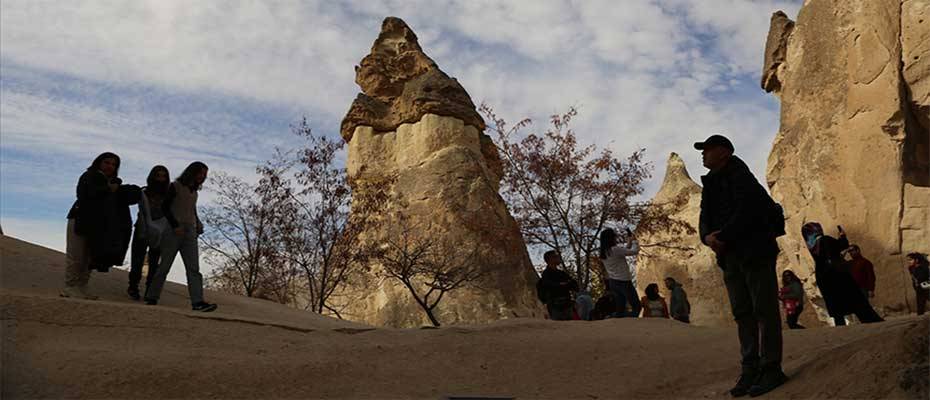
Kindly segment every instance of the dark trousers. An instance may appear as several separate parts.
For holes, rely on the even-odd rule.
[[[617,308],[615,315],[623,317],[639,317],[642,307],[639,297],[636,290],[631,281],[625,281],[608,279],[608,289],[614,294]],[[626,307],[628,303],[633,310],[627,314]]]
[[[573,303],[563,303],[559,303],[551,304],[547,304],[547,309],[551,320],[563,321],[568,320],[572,320],[573,314],[572,316],[573,307]]]
[[[724,260],[724,279],[731,305],[732,312],[737,323],[743,372],[754,373],[765,368],[780,369],[782,358],[782,331],[778,298],[778,284],[775,270],[777,254],[767,255],[754,254],[747,251],[746,254],[728,255]]]
[[[786,320],[787,324],[790,329],[807,329],[798,323],[799,317],[803,309],[803,305],[798,305],[793,314],[786,314]]]
[[[916,292],[916,298],[917,314],[920,315],[924,314],[926,310],[926,305],[930,297],[930,291],[926,290],[918,289]]]
[[[160,259],[160,249],[154,248],[150,248],[147,241],[135,233],[132,238],[131,253],[131,262],[129,276],[129,288],[134,289],[138,289],[141,278],[143,264],[146,254],[148,254],[148,271],[146,275],[146,288],[150,285],[158,267]]]

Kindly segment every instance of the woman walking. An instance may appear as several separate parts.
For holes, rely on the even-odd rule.
[[[198,236],[203,233],[203,227],[197,215],[197,205],[198,193],[207,177],[208,167],[203,163],[198,161],[190,164],[170,186],[162,203],[162,210],[172,229],[163,236],[161,246],[161,258],[157,272],[145,294],[145,304],[150,305],[157,305],[167,277],[176,255],[180,253],[185,268],[191,305],[194,311],[210,312],[216,310],[217,305],[205,302],[203,296],[203,277],[199,270]]]
[[[880,322],[884,320],[876,313],[860,290],[857,284],[843,266],[845,262],[842,253],[849,245],[845,232],[838,226],[839,239],[824,235],[821,225],[816,222],[809,222],[802,227],[802,235],[809,250],[815,262],[815,271],[816,283],[823,297],[829,314],[834,320],[836,326],[846,325],[845,315],[854,313],[862,323]]]
[[[141,279],[143,263],[148,254],[148,269],[145,282],[147,291],[159,266],[160,256],[160,243],[162,234],[166,233],[167,229],[158,229],[158,227],[167,227],[168,223],[164,219],[164,214],[161,208],[170,184],[170,175],[168,169],[160,164],[151,169],[146,181],[147,185],[142,189],[143,199],[139,206],[140,212],[136,223],[131,246],[131,265],[127,293],[133,300],[140,300],[139,284]],[[158,225],[153,228],[150,223]]]
[[[799,317],[803,309],[805,298],[802,284],[797,276],[790,270],[785,270],[782,274],[782,287],[779,292],[779,298],[783,303],[786,315],[786,322],[790,329],[807,329],[798,323]]]
[[[60,291],[60,296],[90,299],[98,299],[95,295],[89,293],[87,288],[92,268],[106,273],[112,265],[122,265],[128,246],[131,233],[131,217],[129,213],[129,205],[138,201],[139,188],[133,185],[123,185],[118,175],[121,160],[115,153],[106,152],[97,156],[79,179],[76,190],[76,200],[69,211],[66,235],[66,268],[65,287]]]

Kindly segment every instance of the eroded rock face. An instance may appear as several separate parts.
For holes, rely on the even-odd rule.
[[[501,175],[500,159],[491,139],[482,133],[485,126],[468,95],[458,82],[446,75],[422,52],[415,35],[404,22],[396,18],[386,18],[370,53],[357,68],[357,82],[363,90],[352,105],[342,124],[342,135],[348,144],[347,168],[349,176],[363,180],[371,176],[389,175],[396,178],[390,190],[396,199],[383,214],[402,212],[429,231],[423,233],[443,237],[463,246],[478,246],[486,251],[490,274],[482,283],[484,290],[465,290],[450,292],[439,305],[438,318],[443,324],[484,322],[511,317],[542,317],[544,311],[534,296],[536,277],[519,230],[498,192]],[[420,326],[428,322],[405,288],[394,282],[375,279],[379,266],[373,265],[371,284],[364,290],[371,294],[344,313],[349,317],[376,325],[400,327]],[[374,240],[385,235],[382,227],[364,233]]]
[[[348,143],[358,125],[369,126],[380,132],[395,131],[402,123],[414,123],[427,113],[457,118],[483,132],[485,125],[466,91],[455,79],[448,76],[424,53],[418,43],[415,33],[400,18],[388,17],[383,21],[381,33],[372,46],[371,53],[363,58],[356,70],[356,82],[362,89],[342,122],[341,135]]]
[[[637,288],[640,293],[644,293],[645,287],[651,283],[657,283],[665,297],[668,298],[663,279],[670,276],[683,285],[692,307],[691,322],[696,325],[715,326],[735,325],[732,315],[720,268],[716,265],[715,256],[712,250],[701,243],[697,233],[681,235],[663,232],[640,236],[642,249],[637,259]],[[663,183],[661,188],[652,201],[656,206],[675,205],[676,211],[670,216],[674,219],[687,222],[697,232],[700,213],[701,187],[691,179],[681,158],[673,152],[669,158]]]
[[[767,180],[774,198],[786,209],[788,235],[779,239],[780,248],[779,271],[792,268],[803,281],[814,305],[822,304],[813,278],[813,262],[800,237],[800,228],[806,221],[819,221],[834,236],[837,224],[843,226],[852,242],[861,246],[863,255],[873,261],[877,278],[876,298],[872,301],[880,313],[903,312],[913,305],[903,264],[905,254],[912,251],[930,252],[926,204],[930,203],[930,127],[930,40],[929,0],[810,0],[803,6],[787,40],[780,40],[785,56],[774,71],[769,63],[763,66],[763,89],[776,92],[781,100],[781,126],[769,157]],[[769,38],[781,37],[787,23],[775,16]],[[818,307],[822,320],[826,314]],[[778,85],[764,84],[776,80]]]

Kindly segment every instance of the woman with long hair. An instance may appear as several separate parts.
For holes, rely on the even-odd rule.
[[[906,265],[912,278],[912,284],[915,291],[917,307],[917,314],[922,315],[926,310],[926,304],[930,299],[930,267],[928,261],[927,256],[921,253],[913,252],[906,255]]]
[[[659,286],[655,283],[650,283],[645,290],[645,296],[642,297],[641,302],[643,306],[643,317],[662,318],[669,318],[669,313],[667,304],[664,298],[659,293]]]
[[[633,272],[626,259],[627,256],[636,255],[639,251],[638,243],[632,239],[632,231],[626,230],[630,240],[626,246],[621,246],[617,234],[612,228],[606,228],[600,234],[599,258],[602,262],[607,278],[607,290],[614,293],[616,301],[616,317],[638,317],[642,308],[639,297],[632,282]],[[628,303],[633,310],[629,313],[625,312]]]
[[[150,286],[159,265],[160,257],[160,237],[150,237],[148,236],[159,234],[148,225],[148,221],[159,221],[163,223],[164,214],[161,207],[166,195],[171,181],[168,169],[161,165],[156,165],[151,170],[146,181],[146,186],[141,190],[145,201],[139,204],[140,213],[135,226],[131,249],[131,266],[129,274],[129,284],[127,293],[133,300],[141,300],[139,288],[142,273],[142,269],[147,253],[148,257],[148,271],[146,275],[146,289]]]
[[[157,272],[145,294],[145,304],[156,305],[175,257],[180,253],[185,268],[191,305],[194,311],[211,312],[218,306],[204,301],[203,292],[203,278],[199,268],[199,259],[198,236],[203,233],[203,226],[197,214],[197,205],[198,193],[207,177],[208,167],[203,163],[198,161],[190,164],[174,182],[169,186],[161,208],[172,229],[162,237],[161,250],[161,258]]]
[[[822,295],[829,314],[834,320],[836,326],[846,325],[845,316],[854,313],[862,323],[880,322],[884,320],[876,313],[851,276],[844,267],[845,261],[842,252],[850,246],[844,231],[838,225],[839,238],[834,238],[825,234],[820,224],[816,222],[809,222],[802,227],[801,233],[807,247],[815,262],[815,272],[816,284]]]
[[[92,163],[79,178],[76,190],[76,199],[67,216],[68,221],[66,235],[66,268],[65,287],[60,291],[61,296],[91,299],[98,297],[90,294],[87,289],[91,268],[103,272],[108,271],[110,266],[122,264],[128,245],[131,232],[131,217],[129,213],[129,205],[137,202],[138,188],[132,185],[123,185],[119,177],[120,157],[112,152],[104,152],[96,157]]]
[[[785,270],[782,274],[782,287],[779,291],[779,298],[783,303],[786,315],[786,322],[790,329],[804,329],[806,328],[798,323],[799,317],[803,311],[804,301],[804,291],[800,279],[790,270]]]

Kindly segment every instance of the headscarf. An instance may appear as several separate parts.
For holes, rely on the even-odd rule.
[[[819,249],[820,239],[824,236],[822,226],[816,222],[809,222],[802,226],[801,233],[810,252],[814,255],[819,255]]]

